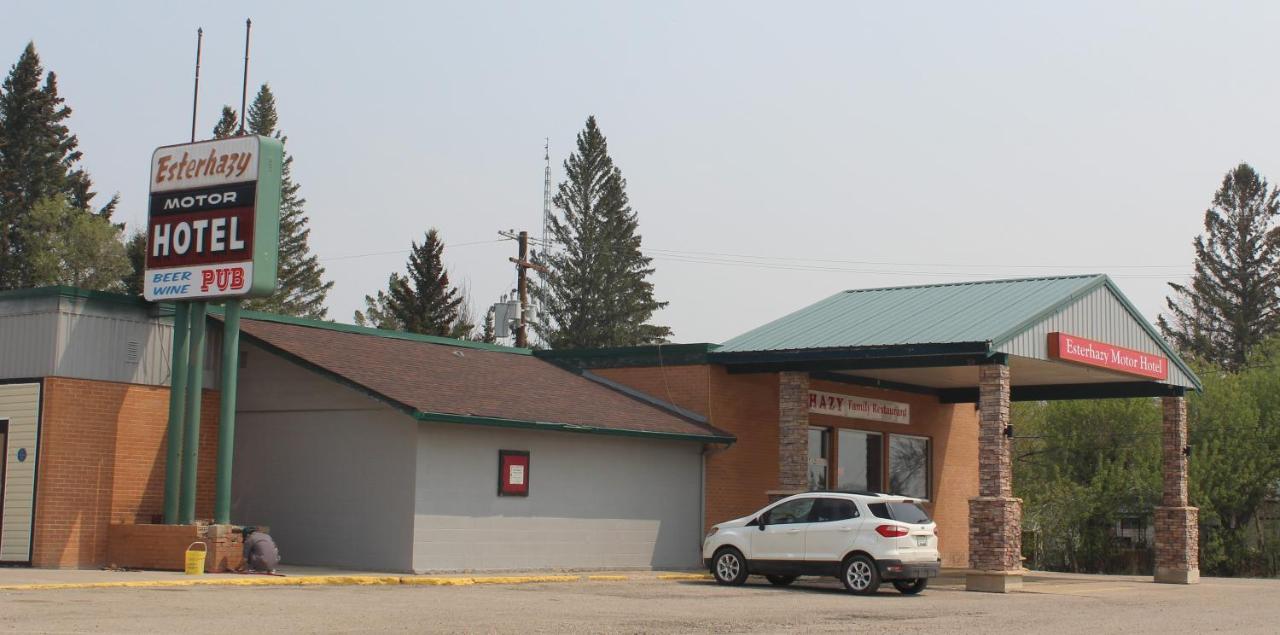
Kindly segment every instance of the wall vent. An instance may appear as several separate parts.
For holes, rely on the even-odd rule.
[[[136,341],[127,341],[125,353],[125,362],[129,364],[138,364],[140,359],[140,343]]]

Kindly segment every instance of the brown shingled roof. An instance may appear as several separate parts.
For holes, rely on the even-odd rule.
[[[731,436],[708,425],[645,402],[530,355],[528,351],[293,319],[251,314],[247,311],[240,328],[244,336],[300,363],[352,385],[423,420],[454,421],[501,425],[507,422],[585,431],[584,426],[599,431],[646,436],[704,438],[709,441],[733,441]],[[457,417],[476,418],[468,422]]]

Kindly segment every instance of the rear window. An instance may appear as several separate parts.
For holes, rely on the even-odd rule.
[[[872,514],[878,518],[894,520],[910,524],[923,524],[931,522],[929,515],[919,504],[912,502],[890,502],[886,503],[869,503],[868,507]]]

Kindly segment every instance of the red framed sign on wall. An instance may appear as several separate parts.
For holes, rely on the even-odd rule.
[[[529,451],[499,450],[499,473],[498,496],[528,496],[529,490],[529,478],[530,456]]]

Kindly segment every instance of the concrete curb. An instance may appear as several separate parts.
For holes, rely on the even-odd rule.
[[[233,587],[274,586],[439,586],[507,585],[538,583],[564,583],[594,581],[605,582],[634,581],[642,577],[622,575],[547,575],[470,577],[317,575],[313,576],[279,577],[259,576],[180,579],[168,580],[94,582],[78,583],[43,583],[0,585],[0,591],[27,591],[124,588],[163,588],[216,586]],[[709,574],[685,573],[669,573],[656,576],[657,580],[673,581],[710,579]]]

